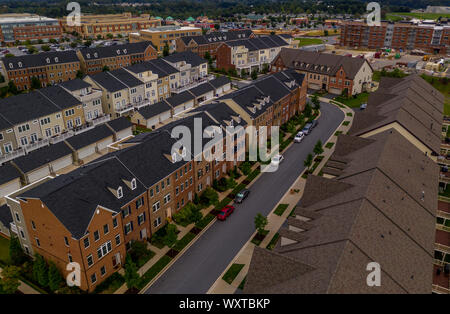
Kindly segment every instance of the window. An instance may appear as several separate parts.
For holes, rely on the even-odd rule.
[[[85,249],[89,247],[90,246],[90,242],[88,237],[87,237],[83,240],[84,244],[84,247]]]
[[[142,205],[143,207],[144,202],[144,198],[142,197],[140,198],[136,201],[136,207],[137,209],[141,207]]]
[[[155,212],[159,210],[160,208],[160,202],[158,201],[152,205],[153,212]]]
[[[97,280],[96,273],[93,273],[91,276],[91,281],[93,285]]]
[[[138,225],[140,225],[145,222],[145,213],[143,213],[139,215],[138,218]]]
[[[106,274],[106,270],[105,266],[102,266],[100,270],[101,276],[104,276]]]
[[[155,219],[153,225],[155,226],[153,227],[158,227],[161,223],[161,217],[157,217],[157,219]]]
[[[68,238],[66,237],[64,237],[64,241],[66,246],[69,246]]]
[[[164,204],[168,204],[166,203],[170,202],[170,193],[169,193],[165,196],[164,197]]]
[[[98,230],[97,229],[94,233],[94,240],[95,242],[99,240],[100,238]]]
[[[36,230],[36,227],[34,221],[31,221],[33,231],[34,230]]]
[[[111,241],[109,241],[105,243],[98,248],[97,251],[98,258],[100,259],[110,252],[112,250]]]
[[[123,191],[122,187],[119,187],[117,190],[117,198],[119,199],[123,197]]]
[[[87,256],[87,263],[89,267],[93,265],[93,259],[92,254],[91,254]]]
[[[122,217],[125,218],[129,215],[131,214],[131,206],[126,207],[128,208],[122,209]]]
[[[156,193],[158,194],[159,192],[159,185],[156,185],[155,188]]]
[[[40,247],[40,242],[38,238],[37,237],[35,238],[37,246]]]
[[[73,261],[72,257],[70,253],[68,253],[68,257],[69,263],[72,263]]]
[[[109,231],[109,226],[110,225],[106,224],[103,226],[104,232],[105,236]]]
[[[133,224],[134,223],[131,222],[127,223],[124,227],[124,231],[125,235],[128,235],[133,229]]]
[[[116,245],[120,245],[121,241],[120,238],[120,234],[118,234],[117,236],[116,234],[115,241]]]
[[[113,228],[116,228],[118,224],[117,219],[118,218],[113,218]]]
[[[136,180],[134,177],[131,182],[131,189],[134,190],[135,190],[137,186]]]

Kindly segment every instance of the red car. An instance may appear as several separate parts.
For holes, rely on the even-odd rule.
[[[217,219],[220,220],[226,220],[226,218],[232,214],[235,208],[233,207],[235,206],[228,205],[224,207],[217,216]]]

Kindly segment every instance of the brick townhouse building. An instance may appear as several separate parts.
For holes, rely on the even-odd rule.
[[[404,51],[418,49],[428,53],[437,54],[446,54],[450,45],[450,26],[446,24],[436,24],[405,22],[392,23],[388,22],[383,22],[378,26],[369,26],[365,23],[360,21],[346,21],[341,24],[340,46],[347,47],[365,47],[371,49],[389,48],[400,49]]]
[[[45,52],[37,54],[11,57],[5,57],[1,59],[2,72],[5,76],[6,81],[13,81],[19,90],[29,90],[31,87],[32,78],[37,77],[43,87],[63,82],[69,80],[75,79],[79,70],[81,69],[80,62],[75,51],[62,51],[60,52]]]
[[[151,42],[147,41],[143,41],[141,42],[119,45],[115,45],[103,47],[89,48],[81,49],[76,52],[81,64],[81,68],[84,73],[89,75],[101,72],[105,66],[110,70],[115,70],[120,68],[129,66],[133,64],[158,58],[157,57],[157,52]]]
[[[204,57],[207,51],[211,57],[216,58],[217,54],[217,49],[221,43],[222,43],[234,40],[249,38],[254,38],[255,36],[249,28],[244,30],[237,30],[225,32],[210,32],[209,34],[194,36],[187,36],[181,37],[176,39],[176,51],[179,52],[187,51],[191,51],[195,53],[201,57]]]
[[[305,74],[308,84],[308,88],[316,90],[324,90],[330,93],[340,95],[347,89],[349,95],[354,95],[368,90],[372,81],[373,70],[370,64],[364,58],[356,58],[324,53],[315,52],[286,48],[282,48],[279,54],[273,61],[271,65],[271,72],[273,73],[284,70],[288,68],[294,69],[298,72]]]

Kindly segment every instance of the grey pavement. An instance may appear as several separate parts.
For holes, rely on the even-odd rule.
[[[320,139],[324,144],[345,118],[343,111],[333,105],[326,103],[321,103],[321,114],[318,125],[301,143],[294,144],[284,153],[285,159],[276,172],[272,173],[264,173],[250,188],[251,192],[248,198],[241,204],[235,205],[237,211],[225,221],[217,221],[145,292],[152,294],[186,294],[190,293],[197,294],[205,294],[254,232],[254,218],[258,212],[267,216],[304,169],[303,162],[308,154],[312,151],[315,143]]]

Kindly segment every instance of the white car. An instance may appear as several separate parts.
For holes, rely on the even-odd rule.
[[[294,142],[299,143],[303,140],[305,136],[303,132],[301,132],[301,131],[297,133],[294,139]]]
[[[284,157],[282,155],[278,154],[273,157],[272,156],[271,164],[274,165],[279,165],[284,159]]]

